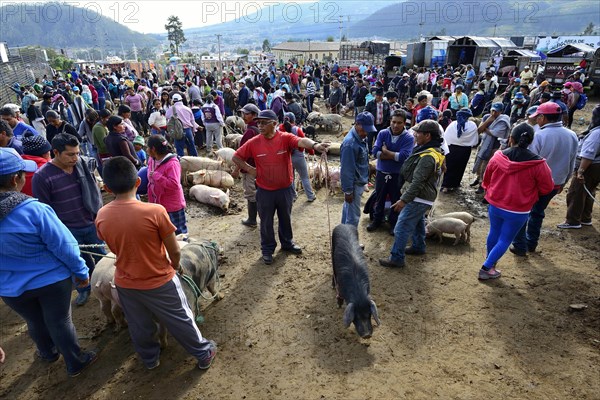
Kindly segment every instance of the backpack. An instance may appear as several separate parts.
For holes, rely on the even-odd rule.
[[[184,135],[184,130],[182,122],[179,120],[175,106],[173,106],[173,114],[167,123],[167,132],[173,139],[178,140],[183,139]]]
[[[580,93],[578,100],[575,106],[576,109],[579,110],[583,109],[587,103],[588,98],[587,97],[585,93]]]

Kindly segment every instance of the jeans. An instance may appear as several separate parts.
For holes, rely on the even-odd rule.
[[[490,230],[487,239],[487,257],[483,264],[487,268],[491,268],[495,266],[497,262],[504,254],[519,231],[525,224],[528,218],[528,214],[521,214],[503,210],[489,204],[489,210]]]
[[[306,98],[307,111],[310,113],[313,111],[313,105],[315,97],[315,95],[307,95]]]
[[[98,98],[99,109],[101,110],[105,109],[106,103],[106,98],[104,97],[98,97]]]
[[[278,221],[278,235],[282,248],[289,248],[294,245],[291,221],[291,214],[293,202],[293,190],[291,185],[290,187],[271,191],[257,187],[256,195],[256,199],[258,214],[260,218],[260,226],[261,248],[263,255],[273,255],[277,244],[275,240],[274,227],[274,215],[277,211]]]
[[[358,227],[359,222],[361,213],[361,198],[364,191],[364,185],[354,185],[354,197],[352,203],[345,202],[343,203],[341,223],[344,224],[350,224]]]
[[[78,343],[76,331],[71,319],[71,307],[70,303],[72,287],[72,280],[68,278],[40,288],[26,291],[17,297],[2,297],[3,301],[26,321],[28,328],[28,332],[35,344],[42,359],[53,360],[59,353],[63,355],[68,372],[72,373],[80,370],[88,359],[86,353],[82,353]]]
[[[92,224],[87,227],[79,228],[69,228],[69,229],[79,244],[81,245],[104,244],[104,242],[98,238],[95,224]],[[99,262],[102,257],[98,255],[91,256],[93,255],[81,253],[81,257],[84,259],[89,270],[89,276],[91,277],[96,263]],[[97,248],[91,248],[85,249],[83,250],[101,254],[106,254],[105,248],[101,247]],[[90,291],[91,287],[89,285],[85,288],[77,288],[77,292]]]
[[[530,213],[527,221],[519,231],[513,241],[513,245],[518,252],[534,251],[538,245],[542,223],[545,216],[545,210],[554,196],[555,196],[559,190],[555,189],[547,195],[540,196],[538,200],[534,205]]]
[[[167,130],[162,128],[157,130],[158,129],[152,128],[151,129],[151,134],[154,135],[161,135],[166,138],[167,136]]]
[[[89,141],[85,140],[81,142],[80,146],[81,154],[85,156],[90,157],[96,158],[94,153],[93,152],[93,148],[92,144]]]
[[[377,170],[376,177],[375,187],[376,193],[376,201],[373,214],[373,222],[378,225],[383,222],[385,215],[385,204],[388,194],[392,205],[400,199],[400,176],[398,173],[394,174],[388,174]],[[398,213],[391,208],[389,218],[389,222],[390,226],[395,227],[398,217]]]
[[[304,156],[304,152],[296,150],[292,153],[291,157],[292,161],[293,169],[298,172],[301,181],[306,195],[308,199],[312,199],[316,197],[312,189],[308,171],[308,167]],[[293,186],[292,186],[294,193],[294,198],[296,198],[297,194],[295,190],[295,181]]]
[[[184,137],[181,139],[175,141],[176,152],[179,157],[184,157],[184,148],[187,148],[188,154],[190,156],[198,156],[197,150],[196,150],[194,142],[194,138],[192,132],[192,128],[184,128]]]
[[[320,78],[315,77],[314,80],[314,81],[316,88],[317,91],[320,91]]]
[[[412,234],[412,248],[420,252],[424,252],[426,248],[425,239],[425,227],[424,216],[431,206],[423,203],[412,201],[404,206],[400,213],[396,224],[394,228],[394,233],[395,237],[391,252],[391,260],[397,262],[403,263],[405,256],[405,249],[410,235]]]
[[[300,84],[295,84],[297,85],[292,85],[292,92],[295,93],[300,93]]]

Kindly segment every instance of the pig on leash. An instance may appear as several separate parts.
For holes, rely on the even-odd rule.
[[[372,317],[378,326],[380,325],[376,304],[370,297],[370,289],[369,278],[366,260],[358,239],[358,232],[356,226],[345,224],[339,224],[332,232],[332,256],[333,272],[332,285],[336,289],[339,308],[345,301],[347,305],[344,312],[343,321],[346,328],[353,322],[358,335],[362,338],[371,338],[373,331],[371,319]]]
[[[443,233],[455,234],[455,238],[453,245],[457,245],[462,240],[466,243],[468,225],[461,220],[456,218],[445,217],[436,219],[427,223],[426,228],[426,236],[431,237],[435,236],[439,238],[439,242],[442,243]]]
[[[180,265],[181,269],[180,278],[182,282],[182,287],[188,303],[194,314],[196,321],[203,321],[199,308],[199,297],[204,297],[203,293],[207,288],[215,300],[222,300],[222,295],[218,292],[219,288],[215,285],[218,279],[218,264],[221,250],[216,243],[208,240],[192,241],[192,243],[178,241],[181,251]],[[115,324],[115,331],[119,331],[127,325],[119,300],[118,293],[114,284],[115,264],[115,257],[114,253],[109,253],[98,262],[92,275],[91,284],[92,294],[99,300],[102,311],[106,318],[107,325]],[[159,338],[162,349],[167,346],[166,330],[159,325]]]

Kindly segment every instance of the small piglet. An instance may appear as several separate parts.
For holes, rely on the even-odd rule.
[[[464,222],[459,219],[455,218],[443,217],[445,218],[439,218],[430,222],[426,226],[426,233],[428,237],[437,236],[441,244],[442,242],[443,233],[450,233],[455,235],[456,239],[453,245],[457,245],[461,239],[466,242],[466,233],[468,225]]]
[[[211,205],[219,208],[227,212],[230,202],[229,195],[229,189],[225,192],[219,189],[210,187],[205,185],[200,184],[198,185],[194,185],[191,189],[190,187],[189,195],[201,203]]]
[[[470,227],[473,222],[474,222],[475,218],[474,216],[467,212],[451,212],[440,216],[440,218],[444,218],[446,217],[459,219],[465,223],[467,224],[466,234],[467,236],[466,242],[470,242]]]
[[[353,321],[357,334],[364,339],[372,336],[373,329],[371,321],[371,316],[379,326],[380,324],[376,305],[370,296],[370,288],[367,262],[359,243],[357,229],[354,225],[340,224],[332,232],[332,253],[333,275],[332,283],[337,292],[337,301],[340,308],[344,301],[347,305],[343,317],[344,324],[347,328]]]
[[[225,147],[221,148],[213,152],[217,156],[217,160],[221,160],[225,162],[225,164],[229,167],[235,167],[235,165],[232,160],[235,153],[235,150],[231,148]]]

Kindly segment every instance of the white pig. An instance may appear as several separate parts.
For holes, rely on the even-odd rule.
[[[219,208],[227,212],[229,205],[230,201],[229,196],[229,189],[225,192],[219,189],[210,187],[205,185],[199,184],[200,185],[195,185],[189,190],[189,195],[194,198],[199,202],[205,204],[211,205]]]
[[[221,160],[225,162],[225,164],[229,167],[235,167],[235,165],[232,160],[235,152],[235,150],[231,148],[225,147],[224,147],[213,152],[217,155],[217,160]]]
[[[466,241],[466,236],[467,224],[459,219],[455,218],[443,217],[445,218],[439,218],[430,222],[426,226],[426,233],[428,237],[437,236],[441,244],[442,242],[443,233],[450,233],[455,235],[456,239],[453,245],[458,244],[460,240]]]
[[[190,185],[197,185],[202,184],[213,187],[218,188],[228,189],[234,185],[234,180],[232,176],[226,171],[222,171],[200,170],[187,175],[187,180]]]
[[[243,136],[242,134],[232,133],[224,137],[225,144],[230,148],[235,149],[239,148],[239,145],[241,140]]]
[[[467,212],[451,212],[453,213],[448,213],[441,216],[440,217],[440,218],[444,218],[446,217],[459,219],[467,224],[466,234],[467,236],[466,242],[470,242],[470,227],[472,223],[473,223],[475,219],[474,216]]]

